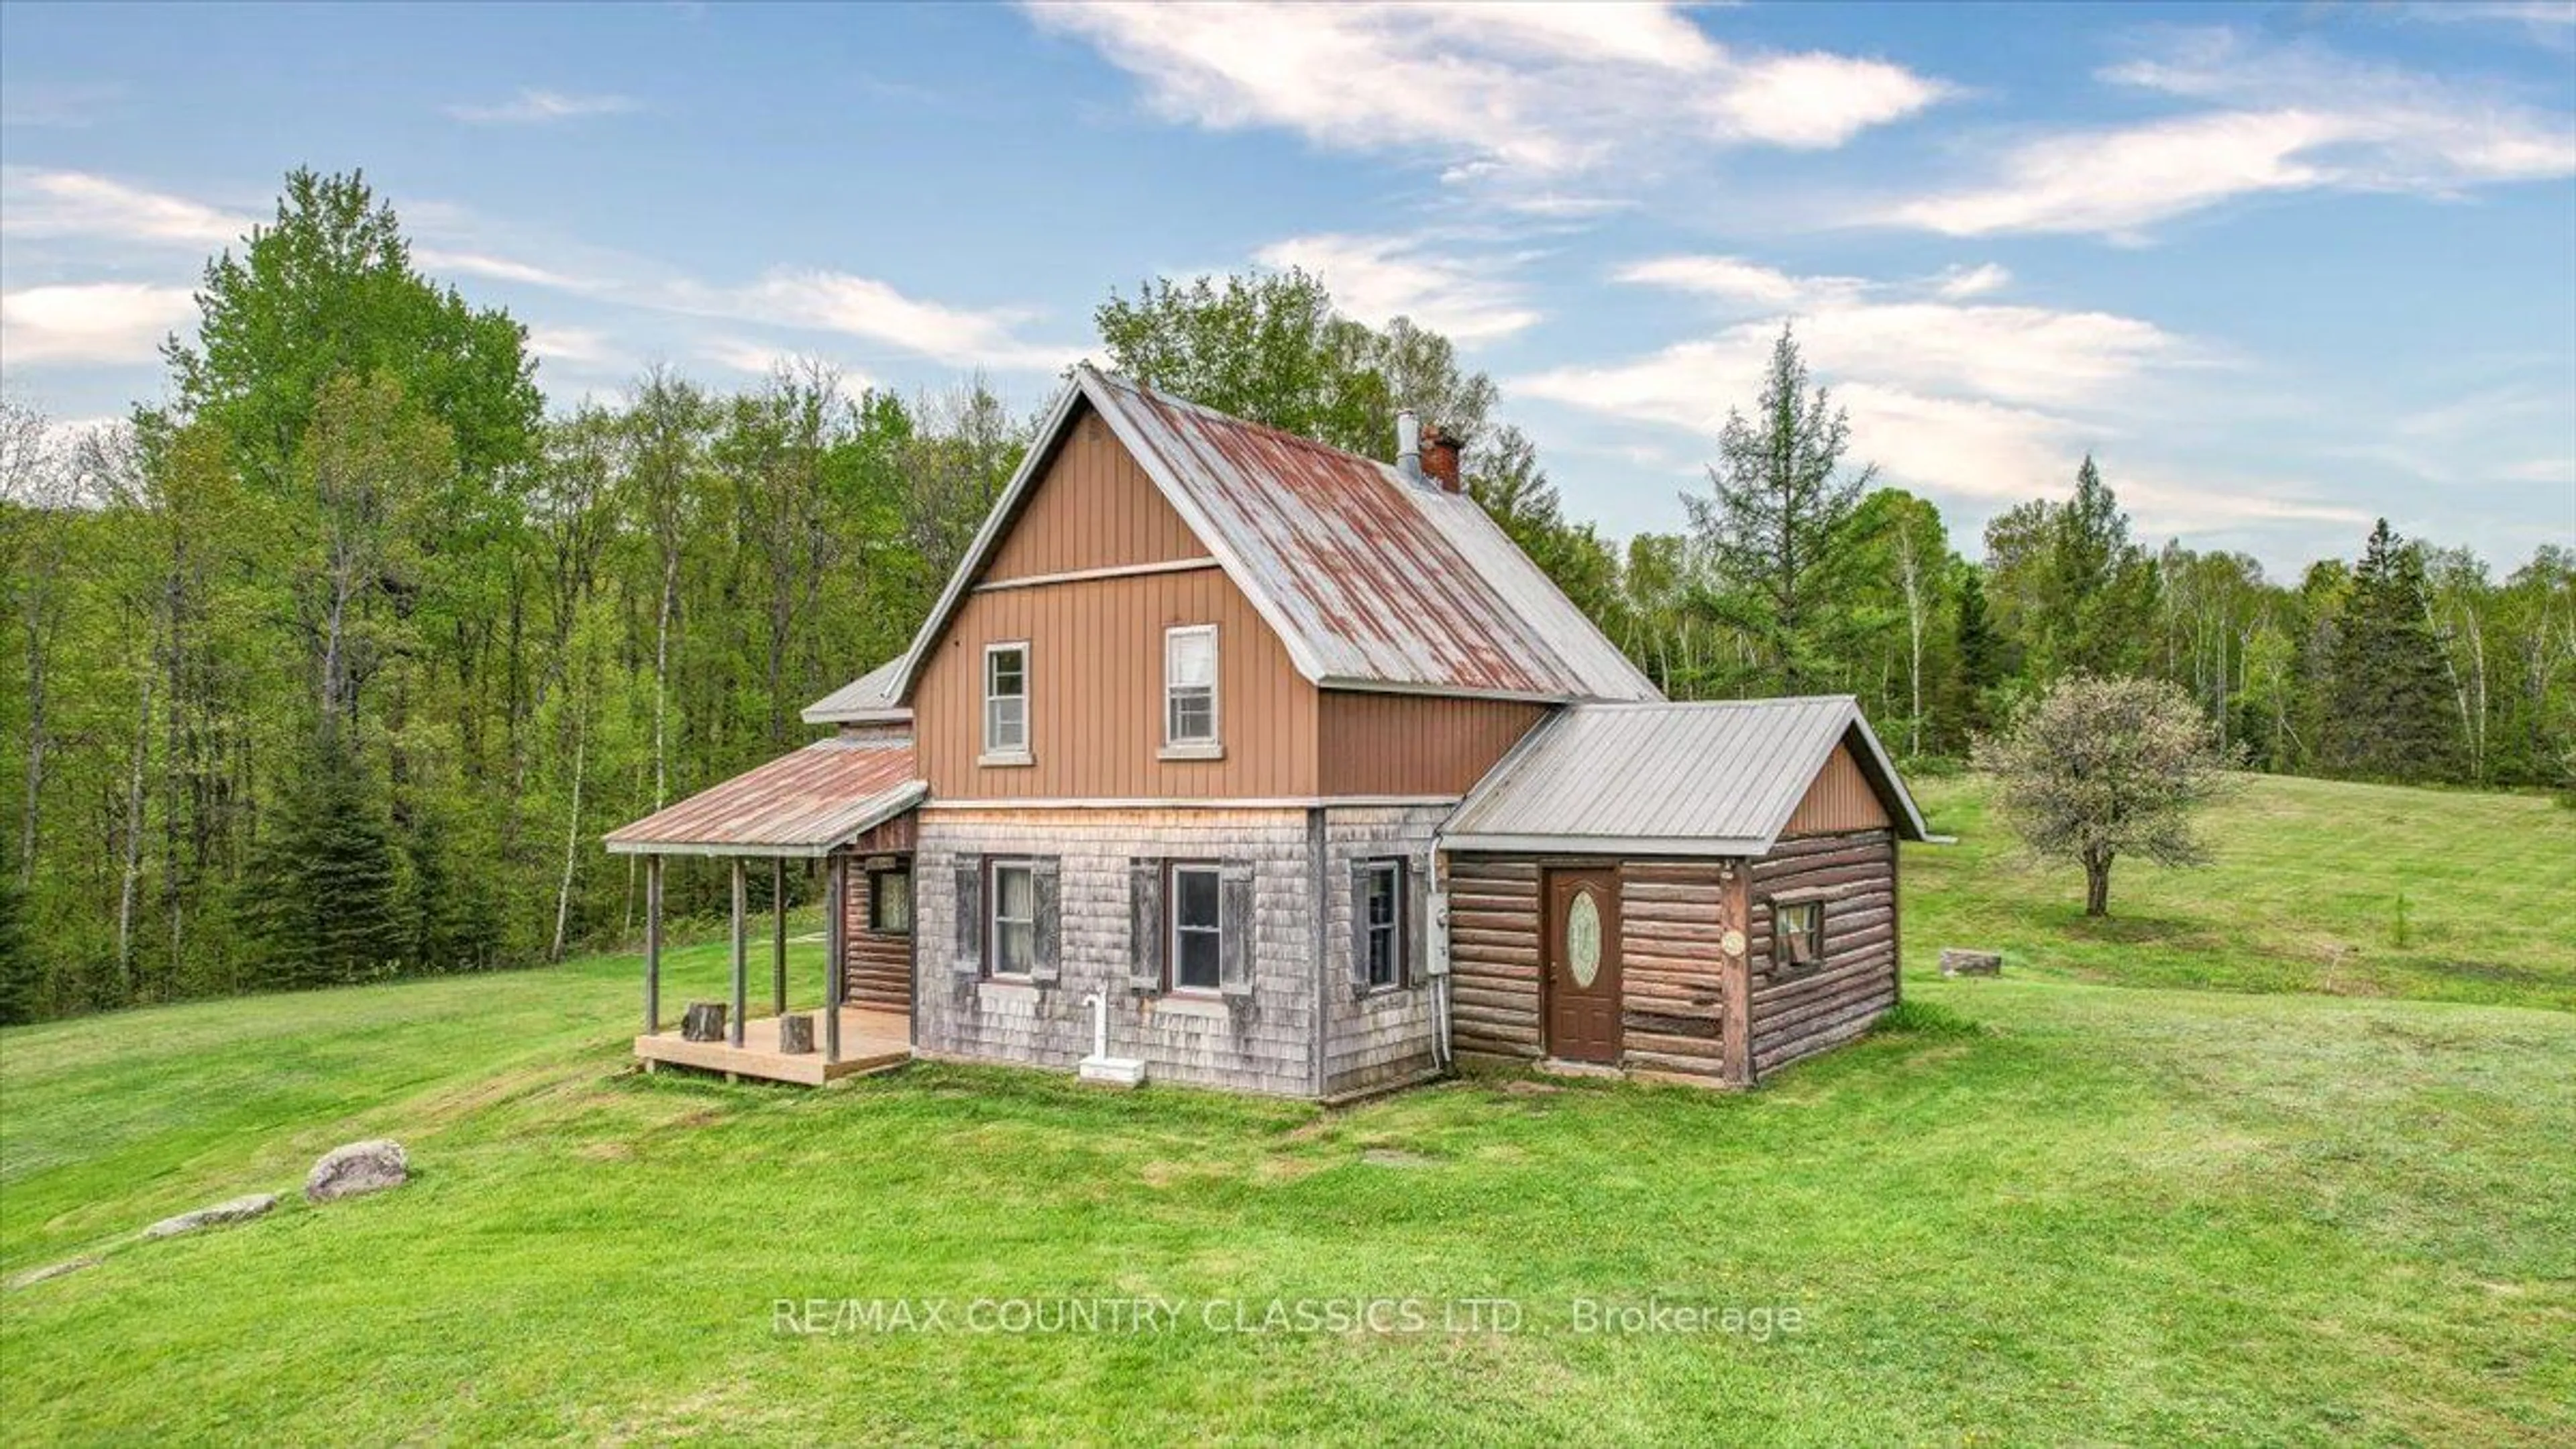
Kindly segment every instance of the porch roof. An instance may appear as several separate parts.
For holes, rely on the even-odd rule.
[[[911,742],[827,737],[609,833],[603,842],[611,854],[819,857],[917,805],[926,793]]]

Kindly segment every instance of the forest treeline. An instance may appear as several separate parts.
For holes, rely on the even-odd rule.
[[[520,323],[419,273],[392,211],[357,177],[295,173],[269,224],[206,266],[195,333],[168,344],[166,394],[122,426],[70,439],[21,402],[6,405],[0,547],[7,583],[5,846],[0,844],[0,1021],[212,994],[534,963],[632,933],[641,907],[637,871],[598,848],[601,832],[807,740],[798,709],[901,649],[1029,443],[1034,421],[975,378],[921,397],[851,387],[823,365],[794,365],[732,392],[656,367],[610,402],[547,403]],[[2067,673],[2156,676],[2182,683],[2257,769],[2563,790],[2576,774],[2576,553],[2548,547],[2500,578],[2473,555],[2379,532],[2283,581],[2245,555],[2143,545],[2095,462],[1961,541],[1933,506],[1848,465],[1853,438],[1785,333],[1760,396],[1738,400],[1684,531],[1613,542],[1567,512],[1527,435],[1499,418],[1499,391],[1436,334],[1401,320],[1373,329],[1339,314],[1319,279],[1295,272],[1152,283],[1097,310],[1103,363],[1207,405],[1385,458],[1402,405],[1466,438],[1469,490],[1670,695],[1682,698],[1835,691],[1859,694],[1893,749],[1932,769]],[[675,909],[717,909],[715,871],[674,869]]]

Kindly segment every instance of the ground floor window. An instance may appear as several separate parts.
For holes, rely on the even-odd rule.
[[[1169,896],[1172,979],[1175,989],[1215,991],[1221,988],[1222,939],[1224,929],[1220,867],[1214,864],[1176,864],[1171,867]]]
[[[909,872],[900,870],[877,870],[868,874],[870,930],[882,934],[909,934],[912,929],[912,884]]]
[[[996,861],[990,866],[988,959],[991,973],[998,977],[1028,978],[1035,965],[1036,925],[1035,863],[1027,860]]]
[[[1396,861],[1380,861],[1364,864],[1360,870],[1361,945],[1366,984],[1372,988],[1398,985],[1403,962],[1402,915],[1403,863]]]
[[[1775,940],[1774,960],[1781,965],[1801,968],[1819,965],[1824,955],[1824,911],[1822,901],[1775,902],[1773,909]]]

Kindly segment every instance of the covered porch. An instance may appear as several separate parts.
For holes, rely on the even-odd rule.
[[[868,875],[909,869],[912,812],[923,796],[909,739],[844,737],[821,740],[613,832],[604,841],[610,853],[642,856],[645,864],[646,932],[641,1024],[634,1051],[649,1071],[667,1064],[810,1086],[898,1065],[913,1054],[910,1009],[882,999],[853,1004],[848,1000],[853,922],[879,942],[870,959],[882,962],[888,932],[877,891],[857,892],[852,879],[864,852]],[[721,1003],[722,1030],[696,1038],[663,1006],[664,866],[674,856],[726,860],[730,872],[729,994]],[[790,1012],[788,910],[790,865],[800,873],[820,868],[823,883],[825,980],[819,1010]],[[751,877],[756,870],[769,878],[765,1016],[753,1018]],[[909,931],[908,892],[900,929]]]

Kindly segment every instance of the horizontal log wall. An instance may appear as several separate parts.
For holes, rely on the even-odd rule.
[[[1728,868],[1714,862],[1627,862],[1620,866],[1623,1065],[1631,1068],[1724,1077],[1724,1032],[1727,997],[1722,943],[1729,909]]]
[[[844,974],[846,1000],[852,1005],[909,1012],[912,999],[912,936],[877,932],[870,928],[868,872],[853,867],[845,903]]]
[[[1781,840],[1770,855],[1752,864],[1749,910],[1750,998],[1752,1067],[1755,1077],[1862,1034],[1897,998],[1895,847],[1890,831],[1874,830]],[[1775,963],[1771,898],[1779,892],[1821,892],[1825,905],[1825,946],[1820,965],[1792,972]]]
[[[1619,864],[1623,1066],[1741,1081],[1741,1042],[1729,1053],[1729,967],[1722,940],[1739,909],[1733,863],[1717,861],[1634,861]],[[1455,856],[1448,865],[1452,971],[1452,1033],[1457,1052],[1530,1061],[1543,1056],[1541,863],[1528,858]]]
[[[1453,1047],[1459,1054],[1533,1060],[1541,1056],[1539,868],[1533,860],[1453,855],[1447,865],[1451,961],[1451,1015]]]

